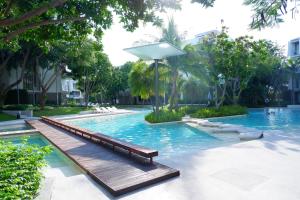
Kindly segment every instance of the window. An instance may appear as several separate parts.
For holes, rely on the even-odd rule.
[[[293,55],[299,55],[299,41],[295,42],[293,44]]]
[[[39,81],[37,76],[40,74],[37,74],[36,70],[33,71],[27,71],[24,76],[23,79],[23,89],[30,90],[39,90],[40,88],[40,86]]]
[[[300,79],[298,79],[300,78],[296,79],[296,83],[295,87],[296,89],[300,89]]]

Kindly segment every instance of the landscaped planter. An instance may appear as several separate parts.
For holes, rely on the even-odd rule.
[[[20,111],[16,110],[2,110],[2,112],[10,115],[17,116],[20,112],[21,118],[24,117],[32,117],[33,115],[33,111],[31,110],[18,110]]]

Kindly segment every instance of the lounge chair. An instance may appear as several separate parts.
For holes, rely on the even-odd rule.
[[[102,108],[104,107],[95,107],[96,111],[95,109],[95,113],[106,113],[107,111]]]
[[[260,139],[264,137],[263,131],[251,131],[247,132],[241,132],[239,135],[240,140],[251,140]]]
[[[115,112],[115,110],[110,107],[105,107],[105,108],[107,111],[113,113],[111,112]]]

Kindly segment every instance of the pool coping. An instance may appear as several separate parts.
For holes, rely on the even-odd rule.
[[[10,131],[0,132],[0,137],[4,136],[17,135],[25,135],[37,132],[39,132],[38,130],[34,129],[30,129],[28,130],[24,130]]]
[[[61,115],[55,116],[50,116],[48,117],[53,118],[61,120],[71,120],[85,118],[89,118],[105,116],[110,116],[126,114],[133,114],[138,112],[134,111],[125,111],[127,112],[111,113],[100,113],[86,114],[80,115],[76,114],[78,115],[66,116]]]

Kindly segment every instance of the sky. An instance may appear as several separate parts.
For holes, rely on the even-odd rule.
[[[168,12],[159,14],[166,24],[167,24],[169,18],[173,17],[178,29],[179,33],[185,36],[185,39],[192,39],[197,34],[216,29],[221,30],[221,20],[224,19],[224,25],[229,28],[229,35],[233,38],[245,35],[250,35],[257,39],[269,39],[279,44],[284,49],[284,53],[286,54],[288,41],[295,38],[300,37],[300,15],[293,19],[291,12],[287,14],[284,18],[285,21],[275,27],[263,29],[261,31],[249,29],[249,24],[252,19],[251,17],[253,13],[250,6],[243,5],[243,0],[216,0],[215,4],[213,8],[203,8],[200,4],[194,3],[190,3],[192,0],[182,0],[182,9],[177,11],[169,10]],[[133,32],[127,32],[119,22],[117,17],[115,17],[114,22],[110,29],[106,30],[103,37],[104,51],[109,57],[111,63],[115,66],[119,66],[128,61],[136,61],[138,58],[124,51],[123,49],[133,46],[136,42],[143,41],[152,42],[161,37],[161,30],[151,24],[142,24]]]

